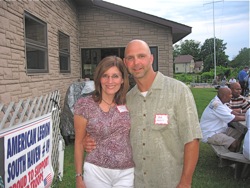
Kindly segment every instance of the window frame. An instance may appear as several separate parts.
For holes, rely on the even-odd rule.
[[[38,73],[48,73],[49,68],[48,67],[48,48],[47,29],[47,24],[48,23],[44,22],[35,16],[27,12],[24,12],[24,31],[25,49],[25,54],[26,68],[27,74]],[[37,41],[27,37],[26,35],[28,31],[27,30],[26,25],[27,27],[26,19],[30,19],[35,22],[36,22],[42,26],[43,26],[43,34],[44,42]],[[45,68],[29,68],[29,64],[28,60],[29,60],[28,50],[27,49],[30,48],[36,50],[33,52],[38,52],[38,54],[40,54],[39,51],[40,52],[44,53],[43,60],[44,58],[43,67]],[[33,56],[34,58],[38,58],[37,56]],[[40,62],[39,61],[37,65],[39,65]]]
[[[60,73],[69,73],[71,72],[71,68],[70,53],[70,36],[66,34],[61,31],[58,31],[58,42],[59,58],[59,65]],[[67,40],[67,51],[66,51],[62,49],[60,49],[60,35],[66,38]],[[63,69],[62,70],[61,63],[61,57],[66,57],[68,59],[67,64],[67,68],[68,66],[67,70]]]

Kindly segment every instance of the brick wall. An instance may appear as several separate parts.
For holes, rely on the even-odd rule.
[[[43,95],[57,89],[62,94],[61,101],[63,101],[66,91],[70,84],[80,78],[81,74],[80,67],[80,57],[78,39],[78,22],[77,13],[74,5],[69,1],[60,0],[58,1],[28,1],[24,2],[14,1],[0,1],[0,71],[0,101],[5,104],[9,103],[11,101],[17,101],[24,98]],[[25,49],[24,34],[24,10],[36,17],[47,23],[48,49],[48,55],[49,73],[37,74],[27,74],[26,70]],[[71,73],[60,73],[59,63],[58,30],[70,36],[70,51]]]
[[[80,48],[95,48],[118,47],[125,47],[128,42],[133,39],[140,39],[144,40],[151,46],[158,46],[158,64],[159,70],[164,74],[169,76],[173,76],[173,68],[172,45],[172,36],[170,28],[163,27],[158,25],[131,17],[119,14],[102,9],[98,8],[83,8],[79,10],[79,21],[80,35],[79,39],[80,43]]]
[[[172,41],[171,29],[155,24],[106,10],[98,8],[81,8],[77,10],[70,0],[42,1],[0,1],[0,102],[6,104],[12,101],[17,101],[24,98],[39,96],[55,90],[59,90],[61,94],[61,106],[63,105],[64,97],[67,89],[71,83],[81,78],[81,59],[80,48],[97,48],[120,47],[125,47],[128,42],[133,39],[141,39],[146,41],[149,45],[158,47],[158,61],[159,71],[168,76],[173,76]],[[24,33],[24,12],[26,11],[47,23],[49,73],[37,74],[26,74],[25,48]],[[60,73],[59,66],[58,30],[70,36],[70,49],[71,73]]]

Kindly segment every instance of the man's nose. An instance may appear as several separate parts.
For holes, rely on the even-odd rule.
[[[135,57],[134,59],[134,63],[135,65],[139,63],[139,58]]]

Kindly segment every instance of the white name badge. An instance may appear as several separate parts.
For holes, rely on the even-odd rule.
[[[159,114],[155,115],[155,124],[160,124],[158,125],[167,124],[169,123],[168,115],[163,114],[165,115],[157,115]]]
[[[126,106],[124,105],[121,105],[117,106],[117,108],[121,114],[123,112],[128,112],[128,110]]]

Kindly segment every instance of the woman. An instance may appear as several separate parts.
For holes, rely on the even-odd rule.
[[[76,188],[100,188],[123,187],[133,187],[134,173],[134,163],[132,159],[132,153],[129,139],[130,125],[130,120],[129,113],[125,105],[126,100],[126,96],[129,86],[128,74],[125,66],[120,58],[113,56],[109,56],[101,60],[101,61],[96,68],[94,77],[95,89],[93,95],[81,98],[77,101],[74,107],[75,146],[75,158],[76,180]],[[92,152],[87,154],[84,164],[84,178],[82,178],[83,155],[84,153],[83,140],[87,133],[96,140],[97,146]]]

